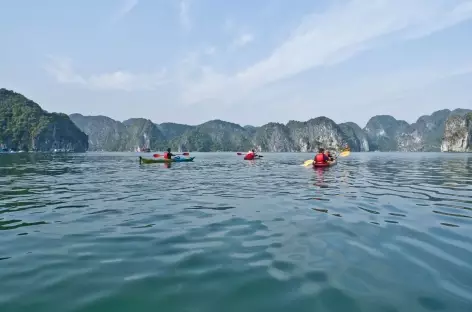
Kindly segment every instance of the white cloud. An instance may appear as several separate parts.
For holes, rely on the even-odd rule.
[[[247,33],[239,36],[239,37],[234,40],[233,44],[234,46],[238,46],[240,47],[244,46],[248,44],[254,40],[254,36],[251,34]]]
[[[189,0],[181,0],[179,4],[179,17],[181,26],[186,30],[189,30],[191,27],[191,23],[189,15],[190,4]]]
[[[139,0],[122,0],[120,5],[116,11],[113,15],[112,20],[114,22],[116,22],[124,17],[135,8],[138,4]]]
[[[225,75],[217,73],[210,68],[201,68],[201,80],[189,82],[183,86],[182,100],[188,104],[197,103],[208,99],[217,98],[227,101],[233,100],[251,91],[273,82],[290,77],[307,70],[322,66],[332,65],[348,59],[363,51],[373,48],[381,44],[422,37],[451,26],[472,17],[472,6],[471,1],[464,1],[456,5],[447,0],[351,0],[343,5],[334,5],[322,14],[313,14],[305,17],[300,24],[286,41],[281,43],[268,57],[232,75]]]
[[[70,59],[64,58],[58,58],[50,57],[50,61],[45,67],[46,71],[54,77],[58,83],[65,84],[73,84],[82,86],[90,89],[134,91],[139,90],[154,90],[160,86],[168,82],[166,78],[166,70],[164,69],[158,72],[149,74],[138,74],[120,70],[109,73],[93,74],[86,76],[80,74],[76,72]]]

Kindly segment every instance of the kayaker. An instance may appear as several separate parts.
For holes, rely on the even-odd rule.
[[[328,158],[329,161],[334,161],[334,158],[330,152],[331,151],[326,150],[325,153]]]
[[[319,148],[318,152],[319,153],[315,155],[314,159],[314,163],[318,164],[322,164],[329,163],[329,158],[325,153],[325,152],[324,148]]]
[[[175,155],[171,153],[171,148],[169,148],[168,147],[167,152],[164,153],[164,158],[167,159],[171,159],[173,155],[174,157]]]
[[[253,149],[249,151],[248,152],[245,156],[245,158],[244,156],[245,160],[253,160],[256,156],[255,150]]]

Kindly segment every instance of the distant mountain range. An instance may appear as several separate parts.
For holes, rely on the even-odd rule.
[[[168,147],[180,151],[245,151],[252,148],[270,152],[314,152],[320,147],[338,149],[348,144],[352,151],[401,151],[405,152],[426,151],[441,151],[441,146],[445,132],[446,121],[453,116],[461,118],[472,111],[464,109],[449,110],[445,109],[420,117],[413,125],[388,115],[375,116],[370,119],[364,129],[352,122],[338,124],[326,117],[317,117],[304,122],[291,121],[286,124],[276,123],[269,123],[260,127],[244,126],[220,120],[212,120],[196,126],[172,123],[155,124],[145,119],[131,119],[120,122],[104,116],[84,116],[76,113],[69,116],[74,123],[89,136],[89,150],[100,151],[116,151],[133,150],[139,147],[147,147],[153,150],[162,150]]]
[[[314,152],[320,147],[339,149],[348,144],[352,151],[400,151],[405,152],[426,151],[455,151],[460,152],[472,150],[472,110],[462,109],[436,111],[429,115],[421,116],[415,123],[411,124],[388,115],[379,115],[371,118],[363,129],[353,122],[337,124],[332,120],[323,116],[304,121],[290,121],[286,124],[272,122],[259,127],[244,126],[220,120],[212,120],[196,126],[173,123],[156,124],[145,118],[134,118],[121,122],[105,116],[84,116],[80,114],[51,114],[44,111],[38,105],[19,94],[5,89],[0,89],[0,143],[15,148],[45,150],[57,147],[77,151],[134,151],[138,149],[148,149],[161,152],[169,146],[175,151],[245,151],[252,148],[268,152]]]

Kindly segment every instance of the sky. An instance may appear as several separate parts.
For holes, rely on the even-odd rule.
[[[87,0],[76,1],[55,0],[0,0],[0,86],[23,94],[51,112],[78,113],[86,115],[105,115],[118,120],[139,117],[150,119],[156,123],[169,122],[197,124],[214,119],[258,126],[270,122],[304,121],[319,116],[325,116],[339,122],[353,121],[363,127],[371,116],[387,114],[413,123],[419,116],[444,108],[472,108],[472,0],[240,0],[236,1],[206,0]]]

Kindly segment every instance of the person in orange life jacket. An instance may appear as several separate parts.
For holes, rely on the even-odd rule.
[[[167,152],[164,153],[164,158],[167,159],[171,159],[173,155],[174,157],[175,155],[171,153],[171,149],[169,148],[168,147]]]
[[[318,164],[324,163],[328,163],[330,161],[328,156],[324,153],[326,151],[322,148],[319,148],[318,154],[316,154],[314,158],[314,162]]]

